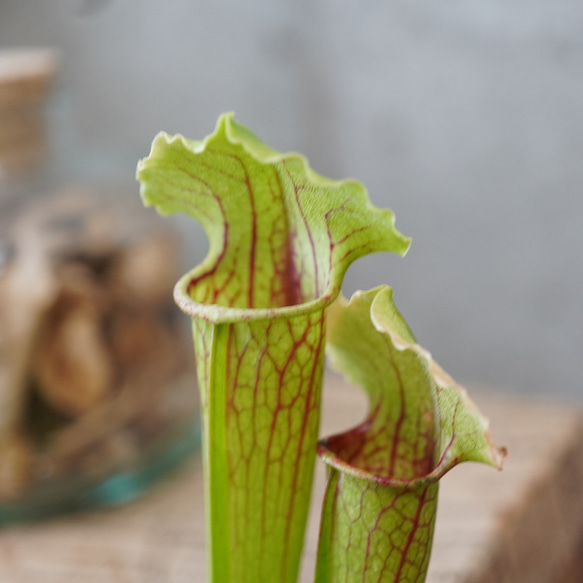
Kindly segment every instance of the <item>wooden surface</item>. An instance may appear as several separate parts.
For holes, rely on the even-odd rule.
[[[436,534],[428,583],[583,583],[580,556],[583,546],[583,428],[579,411],[531,403],[499,395],[482,394],[476,400],[492,422],[492,431],[497,443],[509,447],[509,456],[503,473],[475,464],[465,464],[455,469],[442,480]],[[203,583],[205,579],[204,529],[201,470],[198,460],[194,461],[138,502],[117,510],[68,518],[34,526],[21,526],[0,531],[0,583]],[[323,432],[342,430],[360,421],[365,411],[364,397],[334,377],[328,377],[326,385]],[[318,515],[312,512],[301,582],[312,582],[317,533]],[[319,463],[314,506],[318,508],[323,486],[323,468]]]

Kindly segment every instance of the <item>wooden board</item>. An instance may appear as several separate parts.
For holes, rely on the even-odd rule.
[[[580,412],[484,392],[476,400],[492,421],[492,431],[497,442],[508,447],[509,456],[503,473],[475,464],[466,464],[455,469],[442,480],[436,535],[428,579],[431,583],[583,583],[577,560],[583,538],[583,426]],[[14,527],[0,532],[0,583],[196,583],[205,581],[204,529],[202,479],[199,459],[193,461],[139,501],[120,509],[66,518],[38,525]],[[366,406],[363,396],[332,375],[326,381],[323,433],[338,431],[355,424],[364,414]],[[317,535],[318,513],[314,511],[311,517],[302,574],[302,583],[312,582]],[[323,488],[323,468],[319,463],[314,506],[318,508]]]

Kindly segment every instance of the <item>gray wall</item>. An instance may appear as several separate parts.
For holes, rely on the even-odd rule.
[[[449,372],[461,380],[583,403],[583,393],[576,363],[583,341],[583,276],[581,220],[583,204],[583,4],[575,0],[484,0],[480,2],[409,0],[350,2],[343,0],[284,1],[90,0],[0,0],[0,45],[47,44],[62,48],[64,69],[53,104],[56,138],[71,167],[94,173],[105,167],[131,179],[136,159],[146,154],[152,137],[160,128],[198,138],[210,132],[220,111],[235,109],[238,118],[274,147],[305,151],[315,169],[336,178],[353,176],[367,184],[374,204],[393,207],[401,230],[415,239],[407,259],[378,256],[359,261],[347,274],[346,293],[387,281],[395,287],[397,302],[419,338]],[[194,245],[193,258],[205,253],[200,231],[187,238]]]

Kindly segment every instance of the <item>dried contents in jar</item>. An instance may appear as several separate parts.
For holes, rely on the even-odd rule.
[[[2,225],[4,257],[0,270],[0,398],[0,500],[16,499],[67,477],[92,480],[134,467],[149,449],[163,447],[181,428],[190,423],[197,408],[190,367],[189,345],[182,322],[172,301],[172,289],[177,273],[177,246],[173,235],[154,224],[148,213],[94,196],[69,193],[37,202],[10,224]]]

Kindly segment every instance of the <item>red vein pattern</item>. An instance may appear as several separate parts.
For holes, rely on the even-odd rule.
[[[438,489],[438,483],[421,485],[413,489],[390,487],[345,474],[333,469],[330,474],[328,488],[334,488],[334,504],[329,520],[333,527],[322,533],[329,538],[320,541],[320,545],[327,548],[326,565],[320,560],[318,582],[341,583],[423,583],[429,562],[434,529]]]
[[[230,568],[233,573],[245,573],[236,579],[242,582],[272,582],[274,570],[278,572],[278,581],[294,581],[297,576],[297,565],[301,551],[311,485],[318,432],[323,362],[324,312],[320,312],[287,320],[262,321],[228,326],[227,368],[219,373],[224,377],[226,386],[225,408],[222,412],[226,426],[227,462],[224,475],[211,477],[227,485],[228,523],[211,524],[212,536],[225,539],[232,554]],[[207,391],[212,338],[212,325],[195,319],[196,351],[203,408],[208,410],[213,396]]]

